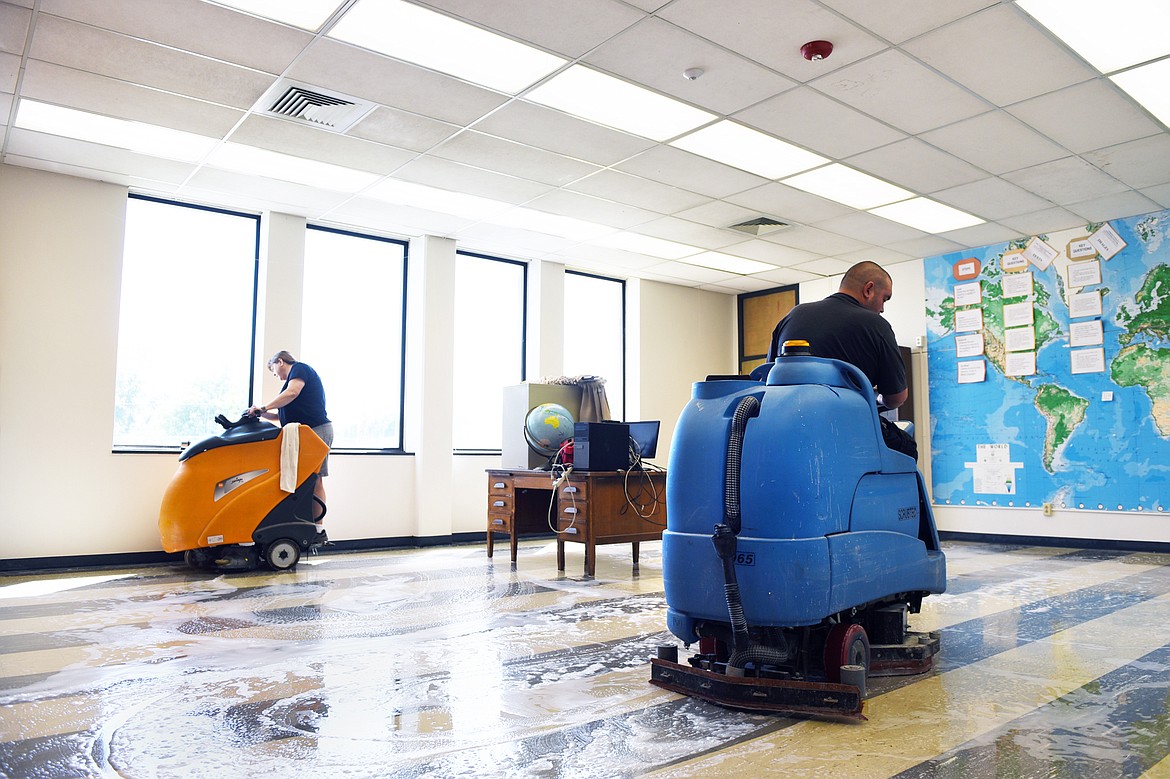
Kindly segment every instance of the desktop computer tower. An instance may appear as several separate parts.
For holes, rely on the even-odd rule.
[[[629,425],[625,423],[609,422],[585,423],[577,422],[574,426],[573,451],[573,470],[594,471],[607,471],[624,470],[629,467]]]

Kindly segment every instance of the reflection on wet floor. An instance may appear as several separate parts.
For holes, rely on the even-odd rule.
[[[552,541],[522,541],[517,565],[486,557],[483,545],[374,553],[319,555],[284,573],[215,574],[168,566],[0,578],[0,775],[15,777],[213,777],[258,775],[338,777],[600,777],[781,776],[886,777],[1129,777],[1170,775],[1170,555],[948,543],[948,593],[927,598],[911,628],[941,631],[941,649],[934,671],[919,677],[871,679],[866,722],[842,722],[734,712],[650,686],[648,661],[659,644],[676,642],[666,631],[659,543],[642,543],[640,566],[632,566],[625,546],[599,547],[596,579],[558,572]]]

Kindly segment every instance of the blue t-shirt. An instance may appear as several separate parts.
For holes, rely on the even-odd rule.
[[[288,377],[280,391],[287,389],[291,380],[300,379],[305,383],[298,396],[289,404],[278,409],[279,419],[282,426],[292,421],[313,427],[330,422],[326,412],[325,394],[322,383],[316,371],[304,363],[299,362],[292,364]]]

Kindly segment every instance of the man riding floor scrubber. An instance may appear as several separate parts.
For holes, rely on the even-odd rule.
[[[663,535],[663,569],[668,629],[687,646],[698,643],[699,652],[680,665],[676,646],[663,646],[652,662],[651,684],[732,707],[765,711],[823,713],[861,718],[866,676],[914,674],[929,670],[939,646],[938,634],[909,633],[906,614],[918,612],[924,596],[945,591],[945,562],[924,484],[913,459],[884,445],[874,393],[863,373],[848,363],[811,356],[806,346],[796,346],[747,377],[718,378],[696,383],[674,433],[667,472],[668,527]]]
[[[292,424],[279,428],[247,414],[234,424],[221,415],[215,419],[226,431],[187,447],[179,457],[179,468],[163,496],[159,520],[162,547],[169,553],[184,552],[186,562],[193,567],[226,570],[251,570],[264,563],[277,570],[290,569],[303,553],[327,542],[327,536],[315,521],[324,516],[325,505],[314,496],[314,487],[329,447],[307,426]]]

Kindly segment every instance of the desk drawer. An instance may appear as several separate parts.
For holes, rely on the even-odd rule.
[[[495,514],[489,513],[487,523],[487,530],[497,532],[511,532],[512,524],[512,518],[510,514]]]
[[[488,480],[488,491],[489,501],[492,501],[493,496],[504,495],[510,499],[514,492],[514,483],[512,477],[490,476]]]
[[[588,500],[589,486],[587,481],[583,480],[575,480],[571,476],[560,484],[557,491],[558,501],[562,504],[571,505],[574,501],[578,503],[583,502]]]

